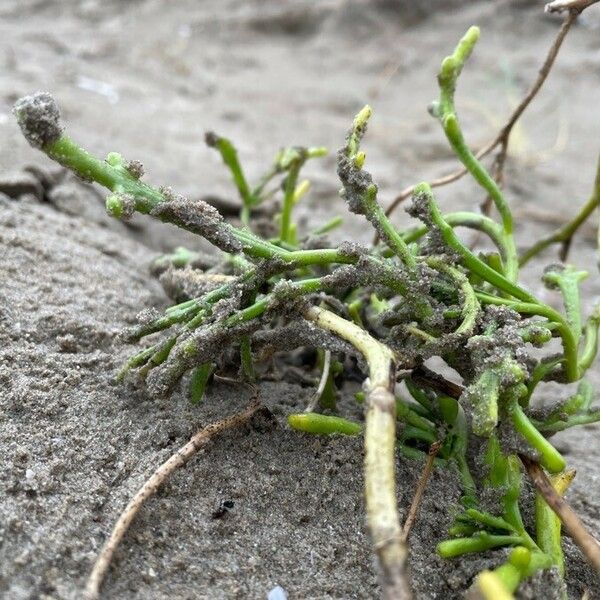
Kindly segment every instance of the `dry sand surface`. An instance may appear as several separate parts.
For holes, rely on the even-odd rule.
[[[376,111],[364,147],[385,204],[405,185],[452,170],[456,163],[426,105],[437,95],[435,76],[440,61],[470,24],[480,25],[483,36],[460,83],[458,105],[470,141],[475,147],[489,139],[534,76],[560,22],[543,14],[543,2],[521,0],[489,2],[309,1],[4,0],[0,1],[0,389],[0,597],[12,600],[78,598],[96,553],[128,499],[154,469],[202,425],[242,407],[248,393],[220,382],[200,407],[192,407],[180,393],[159,402],[138,389],[113,383],[115,371],[132,350],[116,337],[143,307],[165,307],[167,299],[147,268],[152,257],[179,244],[209,247],[176,230],[137,218],[126,226],[105,215],[102,194],[55,169],[23,140],[9,110],[17,97],[38,90],[50,90],[60,102],[72,136],[99,155],[114,150],[144,163],[149,180],[193,196],[212,194],[235,198],[229,179],[217,156],[203,144],[203,133],[210,129],[235,140],[250,177],[258,175],[280,146],[294,144],[339,147],[353,115],[367,101]],[[260,389],[279,424],[257,421],[212,443],[147,504],[124,541],[104,588],[104,598],[264,598],[278,584],[293,598],[378,598],[373,559],[364,526],[360,439],[315,438],[288,431],[284,415],[304,407],[312,390],[296,384],[265,382]],[[516,213],[520,244],[525,245],[563,221],[589,194],[600,138],[600,4],[590,9],[570,34],[546,86],[515,133],[506,180],[507,195]],[[451,518],[439,500],[455,503],[460,492],[452,474],[435,471],[410,541],[416,598],[459,598],[479,569],[499,563],[500,554],[443,562],[434,552]],[[579,473],[567,498],[593,532],[600,534],[599,427],[590,426],[557,436],[557,444]],[[300,209],[305,227],[316,226],[335,214],[345,214],[332,155],[309,166],[313,190]],[[586,285],[588,311],[600,293],[593,230],[585,228],[573,247],[572,260],[592,274]],[[600,585],[568,538],[566,544],[570,599]],[[439,192],[444,209],[473,208],[483,199],[474,184],[466,181]],[[404,516],[422,465],[399,461],[399,505]],[[357,216],[348,216],[338,238],[368,241],[372,233]],[[548,578],[538,577],[519,593],[522,598],[553,598]],[[534,292],[550,300],[539,279],[544,261],[528,265],[525,281]],[[224,499],[234,500],[234,507],[223,519],[212,519],[214,508]],[[399,210],[395,221],[405,223],[408,217]],[[350,391],[342,402],[353,404]]]

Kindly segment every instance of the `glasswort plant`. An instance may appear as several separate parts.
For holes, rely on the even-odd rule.
[[[506,563],[477,577],[475,586],[483,598],[510,598],[520,582],[543,569],[554,569],[562,581],[561,521],[542,492],[536,495],[533,530],[528,529],[521,516],[524,464],[540,464],[550,476],[554,492],[562,496],[575,474],[548,438],[556,431],[600,420],[600,410],[591,409],[593,392],[585,377],[597,354],[600,306],[585,318],[580,307],[579,284],[587,274],[567,264],[551,264],[543,274],[544,283],[563,297],[564,312],[556,311],[519,282],[520,267],[552,243],[567,242],[600,202],[600,164],[591,197],[571,223],[518,255],[511,209],[500,186],[465,140],[454,102],[457,80],[480,35],[473,26],[442,64],[438,78],[440,95],[431,108],[457,157],[495,206],[500,220],[478,212],[443,213],[428,183],[413,186],[409,213],[421,223],[399,231],[378,202],[378,187],[367,169],[361,144],[372,110],[366,105],[356,116],[336,161],[348,210],[367,218],[380,240],[369,248],[348,242],[330,248],[323,234],[340,224],[339,217],[305,237],[292,220],[294,207],[308,191],[308,183],[299,179],[304,164],[325,154],[324,148],[284,148],[254,186],[248,182],[232,142],[211,132],[205,141],[221,155],[241,199],[240,227],[227,222],[213,206],[145,183],[141,164],[111,152],[104,161],[89,154],[63,131],[56,102],[47,92],[21,98],[13,110],[28,142],[77,175],[109,189],[105,207],[113,217],[126,219],[136,211],[178,226],[209,240],[220,252],[210,265],[194,250],[179,249],[154,264],[179,301],[160,315],[147,312],[123,336],[132,344],[151,336],[152,342],[129,359],[117,377],[142,379],[152,395],[167,396],[185,379],[192,402],[200,402],[214,374],[238,369],[247,382],[260,378],[260,368],[274,353],[302,347],[318,348],[322,382],[307,412],[288,416],[291,428],[317,434],[364,435],[365,444],[365,487],[368,525],[379,564],[382,588],[385,598],[411,598],[406,542],[399,523],[395,476],[395,456],[423,459],[433,444],[432,465],[457,470],[462,486],[461,508],[447,537],[436,549],[445,559],[501,547],[513,548]],[[363,374],[364,424],[316,411],[319,406],[335,412],[335,379],[348,373],[347,355],[355,357]],[[537,386],[544,381],[580,382],[576,395],[541,412],[530,403]],[[276,181],[283,192],[276,236],[267,239],[253,230],[255,210],[277,193]],[[475,253],[458,235],[458,228],[471,228],[488,237],[495,250]],[[426,369],[425,360],[439,356],[462,376],[463,388]],[[476,472],[467,452],[476,443],[483,449],[484,472]],[[531,347],[546,348],[555,337],[562,343],[562,352],[533,355]],[[489,506],[490,490],[500,499],[498,507]],[[408,395],[399,393],[395,383],[404,379]],[[586,554],[598,566],[598,552]]]

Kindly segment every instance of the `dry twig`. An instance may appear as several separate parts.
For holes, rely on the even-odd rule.
[[[509,138],[515,124],[539,91],[551,70],[559,50],[569,30],[579,14],[586,6],[579,9],[570,11],[563,23],[548,53],[536,79],[519,104],[513,111],[504,125],[495,137],[481,148],[476,154],[477,159],[482,159],[500,145],[500,151],[495,160],[495,180],[501,180],[508,147]],[[460,179],[467,173],[467,169],[463,167],[453,172],[431,181],[429,185],[433,188],[444,186]],[[416,185],[411,185],[400,192],[386,209],[385,214],[389,217],[401,203],[412,195]],[[484,204],[484,212],[488,210],[491,202],[487,198]],[[587,5],[591,4],[590,0],[586,0]]]
[[[519,456],[526,470],[539,493],[543,496],[546,502],[559,517],[566,530],[594,568],[600,573],[600,544],[587,530],[575,512],[557,492],[554,488],[540,465],[526,456],[520,454]]]
[[[157,469],[129,502],[117,521],[109,537],[106,541],[96,560],[86,585],[85,594],[88,600],[98,599],[100,588],[115,553],[120,543],[145,501],[156,493],[159,488],[173,472],[183,465],[191,458],[215,436],[225,431],[239,426],[247,422],[255,415],[260,412],[269,412],[266,408],[255,399],[247,408],[240,412],[201,429],[181,448]]]
[[[557,55],[566,36],[579,13],[575,11],[570,11],[563,23],[549,51],[534,83],[510,116],[507,122],[493,141],[494,148],[500,144],[500,149],[494,160],[494,179],[501,185],[507,155],[510,135],[514,126],[525,110],[537,94],[548,76],[554,64]],[[489,211],[493,201],[489,196],[484,202],[482,206],[482,212],[486,215]]]
[[[545,11],[549,13],[559,13],[566,10],[573,11],[577,13],[580,13],[588,7],[596,3],[600,0],[555,0],[545,5]]]
[[[457,400],[459,399],[464,390],[464,387],[447,379],[422,365],[413,370],[411,374],[411,378],[415,383],[446,395]]]
[[[436,441],[430,447],[427,459],[416,487],[414,496],[410,507],[409,512],[402,531],[403,541],[407,541],[411,529],[418,515],[424,492],[433,469],[435,458],[442,446],[442,442]]]
[[[304,412],[313,412],[315,411],[328,380],[330,371],[331,361],[331,350],[326,350],[324,354],[324,362],[321,377],[318,386]]]

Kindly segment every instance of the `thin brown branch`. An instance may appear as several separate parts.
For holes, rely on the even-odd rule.
[[[600,544],[587,530],[575,512],[557,492],[554,488],[540,465],[526,456],[520,454],[519,456],[528,474],[538,491],[544,498],[546,502],[559,518],[565,529],[593,567],[600,573]]]
[[[537,94],[550,73],[561,46],[566,36],[579,13],[572,10],[564,20],[555,39],[550,48],[542,66],[534,83],[510,116],[508,120],[495,139],[495,145],[506,142],[506,146],[512,129],[525,110]],[[506,153],[506,148],[503,152]]]
[[[548,52],[536,79],[531,87],[514,110],[505,125],[491,143],[493,147],[500,145],[500,149],[494,160],[494,178],[498,185],[502,184],[504,177],[504,169],[508,151],[510,135],[517,121],[538,93],[548,76],[553,66],[561,46],[566,36],[580,12],[570,11],[561,26],[557,35]],[[481,207],[483,213],[487,215],[492,207],[492,199],[488,196]]]
[[[464,387],[447,379],[422,365],[414,369],[411,374],[411,378],[416,384],[433,390],[439,392],[457,400],[458,400],[464,391]]]
[[[85,595],[88,600],[98,599],[100,588],[116,551],[125,534],[146,500],[153,496],[170,475],[190,459],[215,436],[233,428],[238,427],[247,422],[255,415],[260,412],[268,413],[268,409],[255,400],[241,412],[209,425],[199,431],[181,448],[157,469],[129,502],[117,521],[109,537],[106,541],[97,558],[86,585]]]
[[[552,68],[559,50],[571,26],[585,6],[579,10],[571,10],[565,19],[547,54],[543,64],[539,71],[536,79],[521,101],[508,118],[506,122],[495,137],[486,144],[475,154],[478,159],[482,159],[495,149],[498,145],[502,145],[496,161],[496,180],[501,181],[508,148],[508,142],[510,134],[515,124],[537,94],[547,78]],[[429,183],[432,188],[439,187],[452,183],[460,179],[467,173],[467,169],[463,167],[449,174],[433,180]],[[414,192],[415,184],[401,191],[386,209],[385,214],[389,217],[399,205]],[[485,207],[490,204],[486,200]],[[589,6],[590,1],[586,0]]]
[[[330,372],[331,360],[331,350],[326,350],[324,354],[324,359],[322,371],[318,386],[304,412],[314,412],[322,395],[328,380]]]
[[[440,187],[451,183],[463,177],[467,172],[466,168],[461,168],[447,175],[440,177],[429,182],[429,185],[433,188]],[[389,217],[401,203],[411,196],[417,184],[415,184],[405,188],[397,195],[386,209],[385,214]],[[478,152],[477,154],[478,158],[483,157],[493,149],[493,147],[485,148],[486,152],[484,153]]]
[[[436,440],[430,447],[427,459],[416,487],[414,496],[402,532],[403,541],[407,542],[410,531],[418,515],[422,500],[428,481],[433,469],[435,458],[442,446],[442,442]]]
[[[558,13],[566,10],[573,11],[577,13],[580,13],[590,6],[600,1],[600,0],[555,0],[545,5],[545,11],[549,13]]]
[[[539,71],[536,79],[517,107],[513,111],[508,120],[491,144],[495,147],[500,144],[500,148],[494,160],[494,171],[493,178],[501,187],[504,179],[504,169],[508,151],[510,135],[517,121],[537,94],[550,73],[561,46],[567,34],[579,13],[572,11],[567,16],[563,22],[555,39],[547,54],[543,64]],[[488,215],[493,205],[492,197],[488,196],[481,205],[482,214]],[[479,234],[471,247],[475,246],[479,238]]]

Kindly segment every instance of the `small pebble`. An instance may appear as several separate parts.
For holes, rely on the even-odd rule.
[[[275,586],[272,590],[268,591],[267,600],[288,600],[287,592],[280,586]]]

